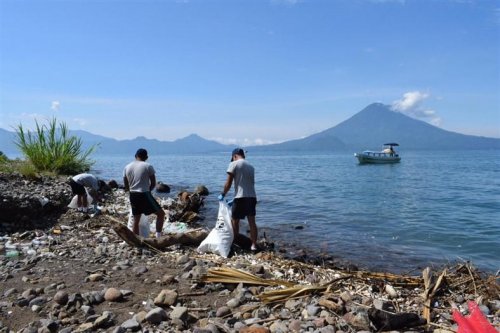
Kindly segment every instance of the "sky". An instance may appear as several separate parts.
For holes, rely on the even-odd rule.
[[[170,141],[195,133],[205,138],[228,144],[249,145],[275,143],[304,137],[335,126],[376,101],[391,105],[393,110],[427,122],[446,130],[473,135],[500,137],[500,2],[483,0],[124,0],[0,0],[0,127],[12,131],[19,124],[32,129],[36,120],[42,124],[54,117],[69,127],[119,139],[130,139],[139,136]]]

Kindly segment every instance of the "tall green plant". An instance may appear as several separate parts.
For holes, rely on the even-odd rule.
[[[59,125],[59,131],[55,117],[54,118],[49,120],[47,125],[40,125],[36,120],[36,131],[26,131],[20,123],[16,130],[17,137],[15,143],[29,162],[35,167],[37,171],[47,171],[59,174],[74,174],[89,170],[95,161],[89,160],[89,156],[97,147],[95,144],[85,151],[82,148],[82,140],[75,136],[70,136],[68,130],[67,126],[63,121]]]

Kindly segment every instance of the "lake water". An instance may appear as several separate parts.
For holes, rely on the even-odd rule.
[[[256,190],[258,195],[257,220],[260,235],[265,231],[272,240],[307,248],[308,252],[327,253],[366,268],[402,272],[406,272],[429,265],[440,265],[450,262],[469,260],[484,271],[495,272],[500,268],[500,151],[449,151],[409,152],[401,151],[402,163],[390,165],[359,165],[352,153],[311,154],[281,153],[248,153],[247,158],[256,168]],[[196,185],[205,184],[212,193],[206,198],[205,222],[210,228],[214,225],[218,208],[217,196],[225,182],[230,153],[219,154],[150,156],[149,162],[156,168],[158,180],[173,186],[172,197],[181,189],[193,190]],[[133,156],[94,156],[96,163],[93,172],[105,179],[114,179],[121,183],[123,167],[132,160]],[[243,220],[241,231],[247,228]]]

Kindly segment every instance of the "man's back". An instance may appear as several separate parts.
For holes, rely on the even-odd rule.
[[[233,174],[234,179],[235,193],[235,198],[252,197],[256,197],[255,189],[254,184],[254,168],[249,162],[244,159],[240,159],[230,163],[229,167],[227,172]]]
[[[141,161],[137,161],[137,160],[130,163],[125,167],[124,172],[124,176],[127,177],[130,192],[146,192],[150,191],[150,177],[155,174],[154,168],[148,163]]]

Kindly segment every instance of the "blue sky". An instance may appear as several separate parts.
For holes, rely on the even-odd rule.
[[[245,145],[276,142],[303,137],[337,125],[373,102],[392,104],[395,110],[449,130],[467,134],[500,137],[500,2],[467,0],[302,0],[185,0],[101,1],[58,0],[32,1],[0,0],[0,127],[10,130],[19,123],[32,128],[34,119],[42,122],[54,116],[70,127],[120,139],[142,136],[169,141],[196,133],[208,139]]]

